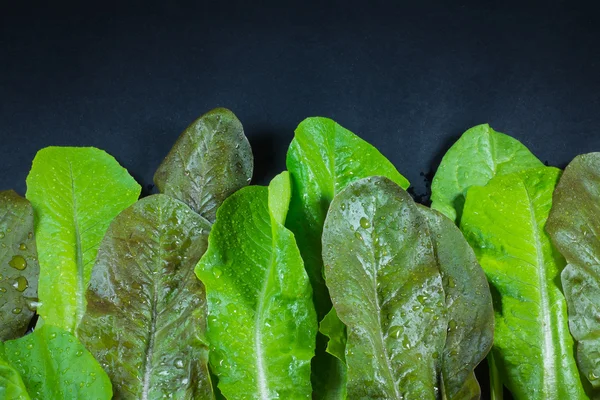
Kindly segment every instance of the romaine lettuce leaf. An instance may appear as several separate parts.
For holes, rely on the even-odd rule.
[[[561,274],[562,285],[568,305],[570,330],[577,342],[577,359],[580,370],[596,389],[600,389],[600,322],[598,318],[600,311],[600,153],[591,153],[578,156],[567,166],[554,192],[552,208],[546,229],[558,249],[566,259],[568,264]]]
[[[99,364],[73,334],[56,327],[45,324],[32,333],[21,338],[0,343],[0,395],[7,395],[2,399],[35,400],[63,399],[82,400],[108,400],[112,398],[111,382],[106,374]]]
[[[180,136],[154,175],[154,181],[160,191],[188,204],[191,208],[211,222],[214,222],[217,209],[228,196],[250,182],[253,170],[253,158],[251,149],[240,122],[231,111],[223,108],[217,108],[206,113],[191,124]]]
[[[35,240],[33,235],[34,225],[33,209],[28,201],[13,191],[1,191],[0,196],[0,341],[18,338],[24,335],[35,312],[34,306],[37,300],[37,292],[39,269]]]
[[[113,382],[115,398],[134,399],[212,399],[213,395],[208,368],[208,345],[204,337],[206,326],[206,302],[203,284],[194,276],[194,267],[206,250],[210,223],[183,203],[166,195],[159,194],[146,197],[124,211],[113,220],[100,246],[87,293],[87,310],[77,332],[80,339],[102,364]]]
[[[331,119],[319,117],[306,118],[297,128],[293,139],[288,151],[286,164],[292,179],[292,195],[289,214],[285,224],[294,232],[314,293],[314,301],[319,321],[331,310],[331,301],[323,277],[323,268],[321,238],[326,214],[333,197],[350,183],[359,179],[375,175],[385,176],[406,189],[410,184],[377,149]],[[313,385],[319,399],[327,400],[342,398],[337,395],[343,391],[337,383],[345,381],[345,366],[326,352],[326,339],[318,334],[316,355],[313,361]]]
[[[293,234],[284,227],[291,191],[288,172],[276,176],[268,188],[253,186],[241,189],[228,198],[219,209],[209,237],[209,247],[196,269],[196,274],[205,285],[209,312],[207,336],[210,343],[210,364],[219,381],[218,386],[227,399],[311,399],[310,361],[314,354],[317,323],[310,284]]]
[[[374,177],[360,180],[351,184],[334,198],[325,221],[323,236],[323,259],[325,266],[325,276],[334,306],[340,319],[347,327],[348,336],[345,356],[348,368],[348,399],[398,399],[405,398],[436,399],[440,394],[439,379],[448,323],[442,279],[431,242],[426,219],[410,196],[395,183],[383,177]]]
[[[432,182],[431,208],[436,209],[459,224],[467,190],[472,186],[482,186],[495,176],[519,171],[525,169],[544,166],[526,147],[517,140],[507,135],[495,131],[487,124],[482,124],[467,130],[461,137],[447,152],[444,156]]]
[[[27,178],[27,198],[32,204],[36,218],[35,232],[40,268],[38,292],[41,304],[37,310],[46,323],[74,332],[86,308],[85,294],[100,242],[112,219],[124,209],[135,202],[139,196],[141,188],[119,163],[104,151],[94,148],[49,147],[39,151],[33,161],[32,168]]]
[[[566,302],[560,287],[560,274],[564,266],[564,260],[553,247],[549,237],[544,230],[552,202],[552,193],[560,175],[560,170],[549,166],[493,177],[485,187],[473,187],[468,190],[460,228],[474,250],[491,286],[496,317],[494,346],[492,352],[503,381],[516,399],[587,399],[575,362],[573,340],[568,330]]]

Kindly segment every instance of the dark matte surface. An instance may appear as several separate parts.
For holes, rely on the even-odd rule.
[[[96,9],[62,5],[41,8],[27,1],[0,2],[0,190],[12,188],[23,194],[30,163],[39,148],[50,145],[97,146],[114,155],[147,189],[155,170],[181,131],[194,119],[211,108],[222,106],[232,109],[242,121],[253,146],[257,163],[255,182],[264,183],[285,167],[285,153],[294,129],[305,116],[329,116],[378,147],[412,183],[418,199],[428,192],[424,175],[431,175],[446,150],[466,128],[488,121],[495,129],[518,137],[542,160],[563,168],[576,154],[600,150],[600,14],[595,2],[549,1],[524,4],[516,1],[448,1],[355,2],[346,0],[313,5],[303,2],[272,1],[268,7],[250,6],[255,2],[128,2],[128,6],[103,4]]]

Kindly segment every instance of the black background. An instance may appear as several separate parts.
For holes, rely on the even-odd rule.
[[[43,6],[26,1],[2,2],[0,10],[0,190],[13,188],[24,195],[26,175],[36,151],[48,145],[97,146],[109,152],[150,192],[153,173],[181,131],[198,116],[219,105],[233,110],[243,123],[256,157],[255,183],[265,183],[285,167],[285,155],[295,127],[305,116],[329,116],[378,147],[412,183],[416,199],[427,202],[428,181],[446,150],[466,128],[485,122],[521,140],[543,161],[562,168],[577,154],[600,150],[600,15],[595,2],[563,1],[528,2],[472,1],[325,2],[321,3],[278,1],[268,2],[127,2],[118,6],[108,1],[97,7],[61,3]]]

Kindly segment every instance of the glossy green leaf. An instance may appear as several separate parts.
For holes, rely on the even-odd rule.
[[[99,245],[110,222],[121,211],[136,201],[142,189],[127,172],[112,156],[96,148],[49,147],[38,151],[27,179],[27,198],[32,204],[36,218],[35,230],[40,268],[40,274],[38,291],[41,304],[38,311],[47,324],[58,326],[73,332],[85,311],[85,293]]]
[[[116,217],[111,224],[101,244],[87,294],[87,310],[77,332],[82,341],[104,367],[112,380],[116,397],[122,399],[160,399],[169,397],[180,399],[213,399],[208,366],[208,346],[204,338],[206,326],[206,304],[203,284],[194,276],[194,267],[206,250],[210,223],[183,203],[168,196],[159,194],[142,199]]]
[[[426,220],[410,196],[392,181],[382,177],[373,177],[354,182],[334,198],[325,222],[323,234],[323,258],[325,265],[325,275],[333,303],[340,319],[347,327],[348,399],[399,399],[403,398],[436,399],[439,395],[438,378],[448,323],[446,319],[444,291]]]
[[[330,119],[318,117],[306,118],[297,128],[287,154],[287,167],[291,175],[293,188],[289,214],[287,223],[295,235],[315,293],[315,304],[320,320],[331,308],[331,303],[323,277],[321,253],[321,237],[326,214],[333,197],[350,183],[359,179],[374,175],[385,176],[406,189],[410,184],[381,153],[368,143]]]
[[[30,334],[18,339],[8,341],[0,345],[0,392],[11,393],[16,397],[2,397],[9,399],[18,399],[47,400],[51,399],[88,400],[107,400],[112,398],[112,390],[110,380],[98,363],[80,342],[70,333],[59,328],[47,324]],[[24,388],[28,393],[22,393]]]
[[[0,349],[0,399],[23,400],[30,400],[30,397],[18,371],[8,364],[4,359],[3,349]],[[0,345],[1,348],[4,345]]]
[[[286,164],[292,178],[292,196],[286,225],[294,232],[308,274],[313,288],[315,305],[319,321],[331,310],[331,301],[323,277],[323,267],[321,253],[321,238],[323,226],[329,205],[335,194],[345,188],[349,183],[365,177],[376,175],[385,176],[404,188],[408,187],[409,183],[377,149],[331,119],[316,117],[305,119],[297,128],[289,149]],[[326,352],[326,339],[321,335],[317,336],[317,354],[313,361],[313,384],[315,391],[325,399],[339,399],[340,386],[336,382],[342,382],[345,378],[339,374],[345,368]]]
[[[226,399],[311,399],[310,361],[314,354],[317,325],[310,284],[292,233],[283,226],[290,196],[289,177],[286,172],[277,176],[268,188],[253,186],[241,189],[228,198],[218,210],[216,220],[209,237],[209,248],[196,269],[196,274],[206,286],[209,313],[207,336],[211,345],[210,362],[213,372],[219,377],[219,387]]]
[[[453,399],[460,400],[480,398],[480,388],[473,371],[478,364],[485,358],[492,346],[494,329],[494,314],[489,286],[486,277],[477,260],[473,251],[453,222],[434,210],[421,206],[420,210],[426,218],[436,258],[443,280],[448,321],[447,337],[442,357],[442,372],[444,399]]]
[[[433,180],[431,190],[432,208],[438,210],[459,224],[468,188],[472,186],[482,186],[495,176],[519,171],[525,169],[544,166],[526,147],[517,140],[507,135],[495,131],[487,124],[482,124],[467,130],[461,137],[447,152],[444,156]]]
[[[253,158],[250,145],[243,131],[241,123],[231,111],[223,108],[218,108],[210,111],[193,122],[180,136],[169,153],[159,167],[153,180],[161,192],[182,201],[213,223],[218,206],[231,194],[249,183],[253,173]]]
[[[600,388],[600,321],[598,317],[600,311],[600,153],[591,153],[576,157],[565,170],[554,193],[552,208],[546,229],[558,249],[566,259],[568,264],[561,274],[562,285],[568,305],[570,329],[577,343],[577,357],[579,368],[595,388]]]
[[[560,274],[564,266],[564,260],[553,247],[549,237],[544,230],[552,202],[552,193],[560,175],[560,170],[548,166],[492,178],[485,187],[473,187],[468,191],[461,224],[461,228],[472,247],[490,283],[494,300],[496,319],[493,354],[504,383],[517,399],[581,399],[586,398],[574,358],[574,345],[568,329],[566,302],[560,288]]]
[[[33,236],[34,224],[33,209],[28,201],[13,191],[1,191],[0,196],[0,341],[18,338],[24,335],[34,313],[34,307],[37,297],[37,292],[39,269],[35,240]]]
[[[319,326],[319,332],[327,338],[327,343],[326,352],[333,357],[322,358],[319,372],[329,373],[329,376],[320,376],[320,386],[315,384],[316,388],[313,394],[313,399],[331,400],[338,399],[346,399],[347,395],[347,369],[345,361],[345,350],[347,338],[346,328],[337,315],[336,309],[332,307],[329,313],[324,317]]]
[[[328,314],[324,318],[321,322],[319,327],[319,331],[328,338],[327,352],[345,363],[345,350],[347,338],[346,327],[341,321],[337,315],[335,308],[332,308]]]

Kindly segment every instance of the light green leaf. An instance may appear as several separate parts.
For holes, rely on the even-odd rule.
[[[23,382],[19,373],[4,360],[3,344],[0,344],[0,399],[21,400],[29,400],[31,399]]]
[[[482,124],[467,130],[461,137],[447,152],[444,156],[432,182],[431,208],[438,210],[459,224],[461,218],[466,192],[470,186],[482,186],[495,176],[519,171],[525,169],[544,166],[526,147],[517,140],[507,135],[495,131],[487,124]]]
[[[0,196],[0,340],[14,339],[24,335],[34,314],[34,308],[37,298],[37,291],[39,271],[35,241],[33,236],[34,222],[33,209],[28,201],[13,191],[1,191]]]
[[[241,189],[228,198],[218,210],[216,220],[209,237],[209,248],[195,270],[206,287],[209,314],[207,336],[211,345],[210,362],[213,372],[219,377],[219,387],[226,399],[311,399],[310,361],[314,354],[317,325],[310,285],[293,234],[282,225],[285,210],[289,201],[289,175],[284,173],[276,177],[268,188],[253,186]]]
[[[600,313],[600,153],[591,153],[576,157],[565,170],[554,192],[553,204],[546,228],[556,246],[569,263],[561,274],[562,285],[568,305],[570,330],[577,342],[577,359],[580,370],[596,389],[600,388],[600,321],[598,317]]]
[[[485,187],[472,187],[468,192],[460,227],[474,250],[491,286],[496,316],[495,335],[493,351],[495,361],[506,385],[517,399],[586,399],[574,358],[574,345],[567,326],[567,309],[565,299],[560,289],[559,278],[565,260],[556,252],[544,230],[552,202],[552,193],[560,175],[560,170],[548,166],[492,178]]]
[[[403,398],[436,399],[439,394],[438,380],[440,360],[446,338],[447,322],[442,281],[428,231],[427,222],[409,195],[394,183],[384,177],[373,177],[354,182],[334,198],[325,222],[323,234],[323,255],[326,279],[334,306],[340,319],[347,327],[348,399],[399,399]]]
[[[73,333],[85,310],[85,293],[99,244],[111,220],[121,211],[136,201],[142,189],[127,172],[112,156],[96,148],[49,147],[38,151],[27,179],[27,198],[32,204],[36,218],[36,235],[40,267],[39,294],[40,305],[38,312],[48,324],[58,326]]]
[[[327,352],[336,357],[341,361],[345,363],[345,350],[347,338],[346,328],[337,315],[335,308],[332,308],[320,323],[319,331],[329,339],[327,347]]]
[[[217,208],[229,195],[249,183],[252,176],[253,166],[253,158],[250,145],[243,131],[241,123],[231,111],[223,108],[216,108],[206,113],[191,124],[180,136],[169,153],[159,167],[153,180],[161,192],[182,201],[211,222],[214,222]]]
[[[489,286],[484,273],[477,261],[474,252],[464,238],[461,232],[452,221],[434,210],[419,205],[421,212],[427,220],[430,235],[436,258],[443,280],[448,321],[447,337],[442,357],[443,398],[460,400],[480,398],[480,388],[473,371],[489,352],[493,343],[494,323],[494,314]]]
[[[98,363],[79,341],[71,334],[59,328],[47,324],[30,334],[16,340],[9,340],[0,347],[0,393],[11,391],[17,397],[5,397],[9,399],[19,399],[46,400],[50,399],[89,400],[107,400],[112,398],[112,390],[110,380]],[[25,387],[27,392],[23,393]]]
[[[114,385],[115,397],[122,399],[159,399],[170,397],[181,399],[212,399],[213,395],[208,368],[208,346],[204,338],[206,326],[206,305],[204,287],[194,274],[194,267],[206,250],[210,223],[183,203],[168,196],[159,194],[144,198],[125,210],[113,220],[100,247],[87,294],[87,310],[77,332],[80,339],[104,366]]]
[[[347,337],[345,325],[338,318],[335,308],[332,307],[329,313],[324,317],[319,326],[319,332],[327,338],[327,343],[326,352],[330,355],[322,358],[319,372],[329,373],[329,376],[320,376],[320,386],[316,386],[316,390],[313,394],[313,399],[329,400],[338,399],[346,399],[347,395],[347,369],[345,361],[345,350]]]
[[[376,175],[385,176],[404,188],[408,187],[409,183],[377,149],[331,119],[319,117],[306,118],[296,129],[294,138],[288,151],[286,164],[292,179],[292,197],[286,225],[294,232],[313,289],[315,306],[320,321],[331,309],[331,301],[323,277],[323,266],[321,254],[321,238],[325,219],[329,205],[334,196],[352,182],[365,177]],[[320,334],[317,339],[317,353],[313,361],[313,386],[319,395],[323,394],[325,399],[340,399],[336,395],[339,389],[335,382],[341,382],[344,378],[337,373],[346,368],[325,352],[325,339]],[[331,396],[325,393],[332,390],[335,392]]]

